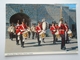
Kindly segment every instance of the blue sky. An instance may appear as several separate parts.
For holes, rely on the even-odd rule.
[[[68,6],[70,10],[71,9],[76,9],[76,4],[63,4],[63,6]]]

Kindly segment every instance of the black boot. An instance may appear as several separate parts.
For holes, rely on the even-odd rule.
[[[42,40],[43,43],[45,43],[44,38]]]
[[[66,50],[66,49],[65,45],[62,49],[61,47],[62,50]]]
[[[23,47],[23,42],[21,42],[21,47]]]
[[[16,44],[19,45],[19,41],[18,39]]]
[[[69,42],[69,40],[64,40],[66,41],[64,42],[68,44]]]
[[[40,40],[38,43],[38,46],[40,46],[41,42]]]
[[[10,39],[13,41],[13,38]]]
[[[53,40],[53,44],[56,44],[55,40],[54,42]]]
[[[22,42],[22,46],[20,46],[24,48],[24,42]]]

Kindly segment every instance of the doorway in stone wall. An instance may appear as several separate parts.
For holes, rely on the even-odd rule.
[[[30,17],[24,13],[17,13],[13,15],[10,17],[10,24],[14,23],[14,26],[18,21],[19,20],[20,25],[23,20],[24,18],[25,24],[26,22],[29,27],[30,25],[30,21],[31,23]]]

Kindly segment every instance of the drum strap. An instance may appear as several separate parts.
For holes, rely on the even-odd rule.
[[[22,24],[22,26],[24,30],[24,26]]]

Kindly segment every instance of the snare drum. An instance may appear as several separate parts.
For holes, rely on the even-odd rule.
[[[45,38],[46,37],[45,32],[43,29],[39,34],[41,38]]]
[[[42,38],[45,38],[46,37],[45,33],[44,33],[40,34],[41,39]]]
[[[58,30],[55,34],[57,39],[61,38]]]
[[[22,36],[24,37],[22,38],[27,38],[28,36],[28,31],[24,31],[26,32],[23,32]]]
[[[71,30],[69,29],[68,33],[67,31],[69,37],[72,37],[73,35]]]

